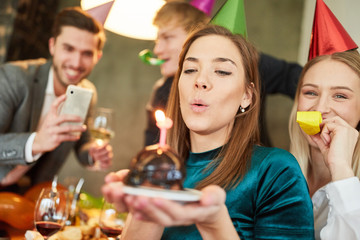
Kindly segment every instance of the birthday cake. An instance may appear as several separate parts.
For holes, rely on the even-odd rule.
[[[183,190],[183,181],[185,174],[185,169],[183,163],[175,152],[167,145],[162,146],[158,144],[155,145],[147,146],[136,155],[132,160],[130,164],[130,171],[124,181],[125,185],[137,187],[138,186],[171,190]]]

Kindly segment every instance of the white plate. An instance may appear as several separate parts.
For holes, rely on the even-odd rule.
[[[168,190],[138,186],[140,187],[124,186],[123,185],[123,189],[124,193],[132,195],[138,195],[152,197],[159,197],[171,200],[182,202],[194,202],[199,201],[201,196],[201,192],[197,190],[193,189],[189,189],[185,188],[184,190]]]

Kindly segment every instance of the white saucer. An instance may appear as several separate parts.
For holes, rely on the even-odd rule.
[[[152,197],[159,197],[171,200],[182,202],[194,202],[199,201],[201,196],[201,192],[195,189],[189,189],[185,188],[184,190],[168,190],[145,187],[140,186],[138,187],[127,186],[123,186],[123,192],[127,194],[134,195],[138,195]]]

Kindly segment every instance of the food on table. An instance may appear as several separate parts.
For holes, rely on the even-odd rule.
[[[24,230],[33,228],[35,203],[32,201],[18,194],[9,192],[0,192],[0,221],[6,222],[6,223],[15,228]]]
[[[175,190],[183,190],[182,182],[185,176],[185,170],[183,162],[174,151],[167,145],[161,146],[157,144],[155,145],[147,146],[136,155],[132,160],[130,164],[130,171],[124,181],[125,184],[131,186],[139,186]]]
[[[81,240],[83,239],[83,235],[81,229],[77,227],[73,226],[66,226],[63,231],[58,232],[57,235],[52,238],[49,238],[49,240]]]
[[[92,208],[99,209],[102,207],[102,203],[103,201],[102,197],[95,197],[84,191],[83,190],[80,194],[79,198],[78,205],[81,209],[90,209]]]
[[[25,235],[25,239],[28,240],[42,240],[44,239],[42,235],[38,232],[29,230],[27,231],[26,231]]]
[[[63,230],[56,233],[48,238],[48,240],[89,240],[93,239],[102,240],[106,240],[107,238],[99,235],[95,236],[94,234],[90,235],[87,234],[83,232],[83,229],[79,226],[65,226]],[[28,230],[25,234],[25,239],[28,240],[44,240],[43,236],[42,235],[35,231]]]
[[[42,189],[44,188],[48,188],[52,186],[52,182],[50,181],[45,182],[39,183],[31,187],[31,188],[27,190],[23,196],[28,199],[34,202],[36,202]],[[58,182],[57,186],[56,186],[58,190],[66,190],[67,188],[59,183]]]
[[[90,240],[94,239],[99,240],[107,240],[106,236],[100,232],[99,225],[99,219],[100,209],[82,209],[82,214],[87,215],[86,222],[82,220],[77,221],[77,226],[66,226],[61,230],[48,238],[48,240]],[[44,238],[37,232],[28,230],[25,235],[26,240],[43,240]]]
[[[0,221],[3,221],[16,229],[23,230],[27,230],[24,234],[26,240],[45,240],[38,231],[33,231],[34,227],[34,215],[35,203],[43,187],[51,187],[51,182],[44,182],[36,185],[31,188],[22,196],[14,193],[6,192],[0,192]],[[48,240],[69,240],[67,239],[76,240],[76,239],[83,240],[107,240],[106,236],[102,234],[99,228],[99,218],[103,199],[100,197],[95,197],[85,192],[81,192],[78,204],[79,208],[77,212],[76,221],[74,226],[65,226],[64,228],[48,238]],[[58,183],[57,185],[57,189],[65,189],[67,188]]]
[[[2,221],[17,229],[21,229],[25,230],[33,228],[34,216],[34,210],[36,201],[43,187],[50,187],[52,182],[43,182],[45,183],[40,183],[32,187],[23,195],[16,194],[11,192],[0,192],[0,221]],[[57,189],[66,189],[65,187],[59,184]]]
[[[314,135],[320,132],[320,124],[322,121],[322,117],[320,112],[318,111],[298,111],[297,114],[297,121],[304,132],[309,135]]]

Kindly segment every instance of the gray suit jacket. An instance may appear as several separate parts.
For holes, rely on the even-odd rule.
[[[52,62],[44,59],[38,59],[8,63],[0,66],[0,180],[12,169],[19,164],[27,164],[25,160],[25,145],[27,140],[31,133],[36,131],[42,109],[49,72]],[[86,166],[88,163],[88,153],[84,145],[90,141],[89,132],[84,132],[78,142],[64,142],[53,151],[43,154],[33,165],[26,175],[31,179],[31,185],[45,181],[50,181],[63,164],[71,149],[74,148],[80,162]],[[96,90],[93,84],[84,78],[78,85],[79,86],[91,89],[95,92],[92,102],[89,113],[91,113],[96,101]]]

